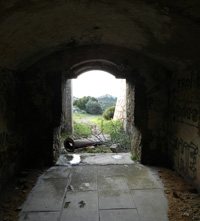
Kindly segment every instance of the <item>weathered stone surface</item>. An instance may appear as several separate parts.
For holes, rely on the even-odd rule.
[[[115,220],[119,221],[123,220],[130,221],[137,221],[141,220],[146,221],[154,221],[167,220],[166,217],[168,205],[162,189],[157,188],[155,185],[149,185],[149,183],[156,183],[149,170],[140,164],[136,164],[132,165],[109,165],[105,166],[99,165],[98,166],[90,165],[85,166],[80,165],[70,168],[70,176],[69,176],[67,167],[67,174],[64,167],[52,167],[46,173],[41,176],[33,190],[31,191],[27,200],[22,207],[20,214],[19,220],[27,220],[31,221],[38,220],[44,221],[53,220],[70,220],[74,221],[78,220],[105,221],[111,221]],[[135,186],[133,191],[130,189],[129,180],[142,184],[139,186]],[[87,188],[92,187],[95,181],[97,185],[93,188]],[[84,186],[86,188],[79,188]]]
[[[57,212],[35,212],[33,213],[24,214],[20,217],[19,221],[25,221],[23,220],[30,221],[35,221],[33,220],[37,221],[35,220],[40,221],[54,221],[58,219],[59,215],[59,213]]]
[[[101,210],[100,213],[100,220],[103,221],[122,221],[120,220],[129,221],[140,221],[140,217],[139,217],[136,209],[123,209],[119,210]]]
[[[128,208],[128,209],[132,208],[136,208],[132,197],[130,193],[130,191],[126,182],[126,178],[125,180],[124,177],[99,177],[98,182],[99,201],[99,205],[100,209],[117,209]]]
[[[126,107],[127,109],[126,102],[126,80],[124,79],[122,80],[121,81],[121,85],[119,90],[120,90],[117,100],[116,107],[115,106],[115,111],[113,119],[115,120],[119,120],[124,123],[125,123],[126,117]]]
[[[195,46],[198,42],[199,36],[199,28],[198,24],[192,23],[192,19],[197,20],[199,19],[198,11],[199,7],[195,0],[191,0],[189,4],[180,2],[174,4],[169,1],[158,0],[156,4],[148,4],[144,1],[124,1],[116,2],[110,1],[107,3],[101,1],[92,3],[87,0],[78,4],[72,1],[63,1],[58,4],[55,2],[51,3],[47,1],[37,2],[32,1],[28,6],[25,1],[18,3],[17,0],[10,0],[1,5],[1,22],[0,27],[2,35],[1,40],[2,53],[0,66],[5,67],[16,68],[24,70],[36,61],[48,55],[65,48],[93,44],[100,44],[117,45],[122,47],[140,51],[144,49],[158,60],[158,56],[166,57],[172,56],[171,62],[173,62],[173,56],[179,56],[186,59],[199,52]],[[174,16],[178,10],[180,16]],[[182,44],[178,41],[181,35]],[[68,27],[66,32],[64,27]],[[34,36],[30,30],[34,31]],[[187,50],[188,54],[183,52]]]
[[[164,221],[168,221],[167,214],[168,207],[168,203],[163,193],[160,189],[149,189],[147,190],[133,190],[132,193],[134,200],[136,204],[139,215],[141,220],[144,221],[157,221],[161,220]],[[158,211],[156,213],[152,212],[154,211]]]
[[[92,168],[88,166],[85,166],[81,167],[76,167],[72,168],[72,171],[71,184],[73,187],[75,191],[82,191],[97,190],[97,168],[98,167],[94,166]],[[81,177],[80,175],[81,173]]]
[[[199,171],[200,165],[200,140],[199,133],[200,107],[199,103],[200,99],[200,91],[199,87],[200,81],[199,72],[192,68],[190,69],[179,70],[177,76],[171,81],[170,88],[171,93],[170,102],[171,111],[170,112],[169,124],[170,128],[169,135],[169,151],[170,156],[169,156],[174,164],[176,169],[188,180],[192,181],[194,185],[198,188],[200,187],[200,175]]]
[[[75,192],[67,194],[67,196],[65,202],[70,202],[67,208],[63,208],[61,216],[61,221],[70,220],[80,220],[97,221],[99,220],[98,203],[98,195],[96,191],[88,191],[86,192]]]

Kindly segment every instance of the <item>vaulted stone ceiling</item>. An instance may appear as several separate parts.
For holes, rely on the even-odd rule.
[[[200,36],[200,4],[198,0],[180,0],[174,1],[160,0],[156,1],[134,0],[126,0],[122,1],[110,0],[100,0],[96,1],[86,0],[8,0],[0,2],[0,67],[19,71],[24,70],[42,58],[52,53],[72,47],[77,47],[85,45],[111,45],[120,47],[130,49],[142,55],[148,56],[164,64],[170,68],[172,64],[181,64],[194,62],[199,58],[200,46],[199,42]]]

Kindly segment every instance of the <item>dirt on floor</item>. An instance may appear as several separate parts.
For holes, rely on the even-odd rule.
[[[167,169],[161,169],[163,170],[159,171],[159,175],[162,181],[165,188],[165,194],[169,201],[169,204],[168,217],[170,221],[185,221],[196,220],[200,221],[200,195],[195,188],[187,183],[181,176],[177,174],[177,172]]]
[[[169,201],[169,207],[168,216],[170,221],[185,221],[196,220],[200,221],[200,195],[195,188],[190,185],[179,175],[174,171],[166,169],[159,170],[159,175],[163,182],[165,189],[165,194]],[[13,180],[0,194],[0,221],[18,221],[18,215],[21,209],[21,206],[26,199],[29,192],[34,186],[38,178],[47,168],[42,169],[26,170],[21,171],[18,177]]]

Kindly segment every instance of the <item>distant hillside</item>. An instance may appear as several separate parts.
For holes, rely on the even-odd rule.
[[[107,94],[100,97],[95,98],[97,99],[101,106],[103,111],[109,107],[111,106],[115,106],[116,104],[117,98],[112,96],[112,95]]]

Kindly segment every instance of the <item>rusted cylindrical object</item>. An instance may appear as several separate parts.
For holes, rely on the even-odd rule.
[[[89,146],[101,144],[101,142],[94,141],[84,140],[74,140],[71,138],[67,138],[64,142],[64,146],[66,150],[70,152],[74,152],[75,149],[81,148]]]

